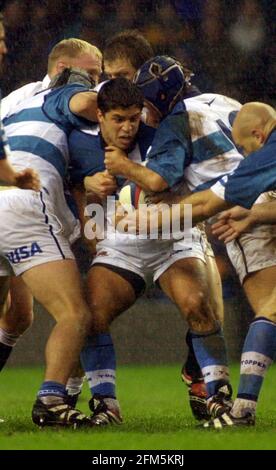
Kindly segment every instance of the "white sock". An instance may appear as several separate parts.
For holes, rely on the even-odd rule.
[[[2,343],[6,345],[11,347],[15,346],[16,343],[20,336],[21,335],[16,335],[9,333],[3,329],[1,327],[0,330],[0,343]]]
[[[70,377],[67,382],[66,386],[66,390],[69,395],[75,395],[81,393],[82,387],[84,382],[85,376],[81,377]]]

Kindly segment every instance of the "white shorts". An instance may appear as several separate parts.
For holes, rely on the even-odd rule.
[[[60,222],[54,214],[50,213],[46,204],[43,192],[35,192],[30,190],[12,189],[8,189],[0,192],[0,216],[1,220],[0,243],[0,276],[19,275],[33,267],[51,261],[66,259],[74,259],[74,255],[71,251],[69,243],[63,234],[63,229]]]
[[[262,269],[276,265],[276,225],[260,225],[255,227],[249,232],[241,235],[238,239],[226,244],[228,255],[239,277],[241,284],[244,282],[246,276],[250,273],[258,271]]]
[[[97,244],[97,253],[92,262],[92,266],[96,264],[105,264],[119,267],[137,274],[147,283],[153,281],[157,281],[160,276],[171,266],[178,260],[188,258],[197,258],[205,262],[205,251],[207,247],[206,243],[199,228],[194,227],[192,231],[193,238],[192,247],[184,240],[176,242],[170,240],[166,241],[152,240],[141,240],[137,239],[124,243],[122,238],[120,242],[113,243],[109,240],[103,240]]]

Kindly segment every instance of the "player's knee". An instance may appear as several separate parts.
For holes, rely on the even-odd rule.
[[[77,313],[76,311],[70,312],[68,312],[66,319],[66,324],[70,324],[74,326],[74,327],[78,332],[80,334],[83,336],[87,336],[90,332],[92,327],[92,319],[91,314],[88,308],[86,309],[80,309]]]
[[[219,324],[216,320],[210,317],[208,318],[195,318],[191,316],[187,318],[187,320],[189,327],[194,333],[199,334],[204,334],[217,330]]]
[[[92,317],[91,334],[96,334],[105,333],[109,329],[111,322],[112,321],[108,312],[104,311],[96,312],[97,311],[92,311]]]
[[[84,329],[86,333],[90,330],[92,322],[92,318],[90,310],[88,306],[82,298],[80,297],[74,299],[66,299],[60,304],[56,304],[53,309],[47,309],[54,317],[57,322],[65,322],[68,324],[74,325],[78,328],[82,330]]]
[[[202,290],[200,290],[195,293],[189,295],[186,300],[181,307],[185,309],[185,314],[189,327],[194,331],[200,333],[204,333],[208,331],[212,330],[216,327],[217,323],[217,318],[212,309],[210,301],[206,292]]]
[[[103,316],[107,315],[112,308],[113,308],[111,304],[106,302],[104,298],[100,298],[90,297],[88,300],[89,307],[94,316]]]
[[[208,313],[210,309],[207,293],[202,290],[198,290],[198,291],[190,294],[184,297],[181,302],[181,309],[188,319],[188,317],[208,317]]]

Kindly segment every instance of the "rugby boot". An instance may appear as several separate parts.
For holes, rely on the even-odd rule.
[[[231,415],[231,412],[227,411],[229,412],[225,412],[220,416],[215,418],[211,418],[208,422],[205,422],[202,426],[203,428],[214,429],[221,429],[225,427],[248,426],[254,426],[255,424],[255,417],[252,413],[248,413],[244,416],[238,418]]]
[[[119,403],[116,399],[95,394],[90,400],[89,403],[90,410],[92,411],[91,420],[91,426],[103,426],[111,424],[118,424],[116,425],[122,424],[123,420],[121,415]]]
[[[199,421],[209,419],[210,417],[207,407],[207,395],[206,386],[203,378],[201,374],[197,374],[189,375],[186,370],[184,365],[181,373],[182,381],[188,386],[189,402],[194,418]]]
[[[32,419],[35,424],[41,427],[50,426],[54,426],[71,427],[76,428],[86,426],[91,426],[91,422],[90,418],[86,416],[81,412],[73,408],[66,403],[62,403],[47,405],[45,404],[38,398],[34,404],[32,412]]]

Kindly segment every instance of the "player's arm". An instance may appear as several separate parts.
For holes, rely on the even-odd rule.
[[[156,231],[156,230],[161,231],[164,227],[164,219],[166,222],[166,229],[168,222],[171,228],[173,223],[179,221],[182,229],[184,227],[185,219],[190,216],[191,213],[188,205],[192,205],[192,226],[216,214],[222,210],[227,208],[232,205],[219,197],[209,189],[204,191],[198,192],[184,198],[177,204],[175,204],[171,207],[166,206],[165,208],[160,205],[153,205],[148,210],[144,207],[135,211],[133,211],[125,216],[119,213],[115,220],[116,227],[123,219],[123,223],[121,226],[127,225],[130,232],[139,233],[139,226],[146,227],[149,234],[151,230]]]
[[[96,237],[92,238],[85,237],[85,226],[88,221],[89,223],[90,217],[85,215],[85,209],[88,204],[96,203],[100,203],[96,196],[92,197],[91,195],[87,197],[85,190],[82,184],[77,184],[72,190],[72,194],[76,203],[80,222],[81,226],[81,232],[82,238],[93,256],[96,252],[96,247],[97,241]]]
[[[4,159],[0,159],[0,181],[4,182],[4,183],[9,185],[16,186],[22,189],[29,189],[37,191],[41,190],[40,189],[40,180],[38,174],[33,169],[29,168],[25,169],[18,173],[9,162],[7,158]]]
[[[192,194],[182,199],[180,203],[180,218],[182,223],[184,221],[185,213],[185,205],[190,204],[192,205],[192,224],[194,225],[209,218],[226,209],[233,205],[221,198],[217,195],[210,189],[207,190],[201,191]],[[177,207],[171,209],[171,219],[173,219],[174,215],[178,211]]]
[[[16,179],[18,175],[18,174],[6,158],[0,160],[0,180],[11,185],[16,185]]]
[[[250,218],[252,226],[259,224],[275,224],[276,222],[276,201],[271,201],[273,202],[268,202],[257,204],[252,207],[250,211]]]
[[[81,117],[93,122],[97,122],[97,117],[96,113],[97,105],[97,93],[93,91],[89,91],[85,92],[77,93],[70,99],[69,105],[70,111],[74,114]]]
[[[104,163],[108,171],[111,175],[120,175],[131,181],[132,181],[142,188],[144,191],[151,192],[157,192],[165,190],[168,186],[168,184],[162,176],[148,168],[134,162],[130,160],[125,152],[113,146],[108,146],[105,150],[105,159]]]

